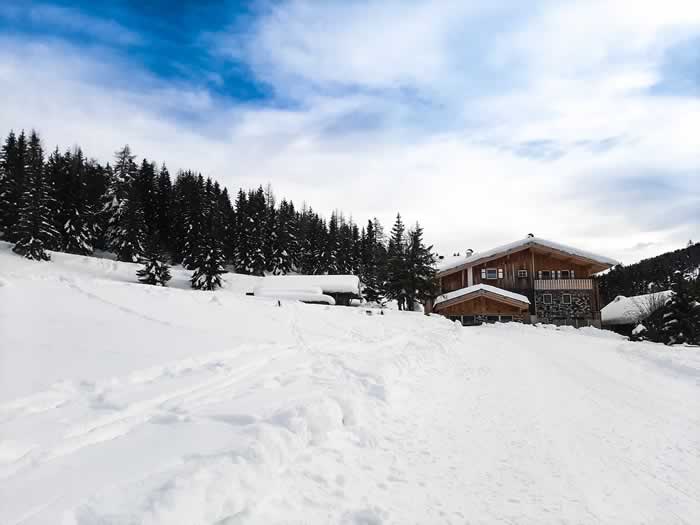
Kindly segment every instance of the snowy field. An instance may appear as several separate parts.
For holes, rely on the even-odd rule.
[[[187,290],[187,274],[174,270],[173,287],[164,289],[134,284],[134,265],[54,253],[53,263],[25,262],[0,242],[0,524],[84,525],[294,523],[388,524],[437,523],[646,523],[651,524],[700,523],[700,350],[629,342],[610,332],[510,325],[462,328],[441,318],[395,311],[369,316],[364,309],[310,305],[243,296],[256,278],[226,274],[226,288],[213,293]]]

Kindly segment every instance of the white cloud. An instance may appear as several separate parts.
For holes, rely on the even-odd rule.
[[[139,34],[113,21],[94,17],[73,8],[44,4],[31,5],[13,4],[9,3],[0,6],[0,17],[8,19],[15,23],[27,21],[36,27],[46,28],[48,27],[85,34],[99,41],[107,41],[124,45],[138,45],[143,44],[143,40]]]
[[[307,202],[326,214],[338,207],[361,221],[376,215],[389,227],[397,210],[409,221],[420,220],[430,241],[443,253],[470,248],[481,249],[533,232],[629,261],[683,245],[688,238],[700,238],[700,218],[686,211],[699,202],[700,106],[697,97],[649,95],[647,88],[662,78],[661,64],[666,50],[699,31],[696,6],[670,0],[665,11],[637,1],[631,15],[620,17],[625,2],[545,2],[510,20],[507,2],[482,10],[465,3],[405,2],[277,3],[247,31],[242,52],[240,34],[217,37],[226,50],[245,60],[282,97],[295,99],[294,110],[229,103],[202,89],[164,83],[133,66],[56,44],[35,46],[7,39],[0,48],[0,91],[8,96],[0,108],[0,129],[38,126],[48,145],[80,143],[86,151],[106,161],[123,142],[172,168],[196,168],[235,189],[271,182],[280,195]],[[641,183],[649,178],[669,181],[665,194],[648,197]],[[175,116],[182,113],[196,115],[201,127]],[[538,147],[554,153],[538,159]]]

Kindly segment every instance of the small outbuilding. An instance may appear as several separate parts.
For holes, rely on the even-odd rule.
[[[343,305],[348,307],[353,299],[361,299],[360,284],[359,277],[352,275],[287,275],[283,276],[270,276],[264,277],[259,281],[250,295],[280,299],[297,300],[307,303],[318,304]]]
[[[601,317],[602,325],[615,331],[626,335],[630,335],[633,329],[640,323],[652,316],[663,307],[673,294],[670,290],[630,297],[618,296],[611,302],[601,309]]]
[[[432,311],[448,317],[452,320],[459,321],[464,325],[480,324],[484,322],[499,322],[522,321],[528,317],[528,311],[530,304],[529,299],[523,295],[485,284],[479,284],[459,289],[445,294],[438,297],[432,307]]]

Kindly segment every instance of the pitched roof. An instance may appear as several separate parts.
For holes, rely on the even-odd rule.
[[[469,256],[455,257],[450,257],[438,262],[437,269],[439,273],[445,272],[462,266],[475,264],[484,259],[486,259],[505,252],[515,251],[533,245],[538,245],[571,255],[591,260],[598,263],[611,266],[619,265],[619,262],[611,258],[599,255],[545,239],[536,237],[526,237],[526,238],[488,250],[476,253]]]
[[[498,295],[504,298],[526,304],[530,304],[529,300],[526,296],[505,290],[500,288],[485,284],[479,284],[459,289],[442,295],[437,298],[435,302],[435,306],[458,298],[464,296],[478,292],[486,292]]]

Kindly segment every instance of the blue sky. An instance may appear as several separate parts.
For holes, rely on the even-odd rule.
[[[442,2],[406,0],[199,2],[42,2],[5,0],[0,6],[0,129],[37,127],[49,147],[79,144],[103,162],[126,142],[138,153],[176,168],[195,168],[234,188],[271,182],[278,193],[328,213],[337,207],[361,221],[375,215],[388,224],[399,209],[408,221],[419,220],[441,253],[485,248],[533,233],[631,261],[700,239],[700,24],[700,6],[690,1],[641,2],[629,0]]]

